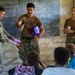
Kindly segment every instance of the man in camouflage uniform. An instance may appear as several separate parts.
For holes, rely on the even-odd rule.
[[[1,73],[3,68],[2,61],[2,52],[3,54],[2,50],[2,46],[4,42],[4,34],[3,36],[4,32],[3,34],[3,28],[1,20],[4,16],[5,12],[5,11],[4,7],[0,6],[0,71]]]
[[[64,28],[63,32],[64,30],[64,34],[67,34],[66,41],[66,46],[68,43],[72,43],[75,44],[75,7],[72,7],[71,10],[72,17],[69,18],[65,20]]]
[[[39,18],[34,15],[35,5],[32,3],[28,3],[27,6],[27,13],[23,15],[20,16],[17,22],[17,25],[16,25],[21,31],[21,42],[22,40],[21,46],[23,46],[24,50],[19,50],[19,55],[20,57],[23,61],[23,63],[27,63],[25,61],[27,54],[31,51],[35,51],[39,53],[39,49],[38,42],[39,38],[43,35],[44,31],[44,28]],[[37,35],[37,36],[32,34],[33,28],[36,26],[38,26],[40,31],[39,35]]]
[[[9,38],[13,43],[14,41],[14,37],[13,37],[3,28],[3,24],[2,24],[1,20],[4,16],[5,12],[5,8],[2,6],[0,6],[0,74],[2,72],[3,66],[2,58],[3,56],[3,50],[2,50],[4,42],[7,40],[8,42]]]

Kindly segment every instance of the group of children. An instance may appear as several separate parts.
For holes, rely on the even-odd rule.
[[[74,72],[75,68],[75,55],[74,57],[75,49],[75,45],[71,43],[67,45],[65,46],[67,47],[59,47],[55,48],[54,53],[54,57],[55,65],[51,66],[53,65],[49,66],[51,65],[46,66],[46,64],[45,64],[41,61],[38,53],[34,51],[29,52],[27,55],[26,60],[26,64],[19,64],[12,69],[11,68],[8,72],[9,75],[50,75],[48,74],[56,75],[60,75],[59,73],[61,73],[62,73],[62,75],[71,75],[69,74],[75,75],[75,70]],[[55,73],[58,72],[58,73],[58,74]],[[53,71],[54,69],[54,73]],[[69,69],[70,68],[72,69]]]

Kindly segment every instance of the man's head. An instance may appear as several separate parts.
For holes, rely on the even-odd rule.
[[[72,10],[72,16],[75,17],[75,7],[72,7],[71,12]]]
[[[62,47],[57,47],[56,49],[55,47],[54,54],[54,58],[57,65],[59,65],[63,66],[67,63],[69,56],[69,52],[66,48]]]
[[[36,51],[32,51],[28,53],[27,56],[27,63],[31,66],[36,66],[39,62],[40,59],[38,53],[34,52]]]
[[[0,6],[0,18],[1,20],[4,16],[5,14],[5,8],[2,6]]]
[[[28,3],[27,6],[27,12],[29,16],[33,16],[35,8],[35,5],[32,3]]]

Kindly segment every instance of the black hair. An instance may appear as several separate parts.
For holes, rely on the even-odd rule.
[[[0,11],[5,11],[5,8],[2,6],[0,6]]]
[[[35,5],[32,3],[28,3],[27,6],[27,8],[31,7],[35,9]]]
[[[40,59],[38,53],[34,51],[32,51],[28,53],[27,56],[27,62],[30,66],[34,66],[38,65]]]
[[[71,9],[75,8],[74,5]]]
[[[69,57],[69,50],[68,52],[67,48],[62,47],[58,47],[56,48],[55,49],[54,54],[54,58],[57,64],[60,65],[64,66],[67,62]]]

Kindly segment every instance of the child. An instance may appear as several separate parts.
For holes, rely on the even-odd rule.
[[[75,54],[74,56],[75,50],[75,45],[72,43],[68,43],[70,44],[66,45],[66,47],[69,51],[69,58],[67,66],[68,68],[72,68],[75,69]]]

